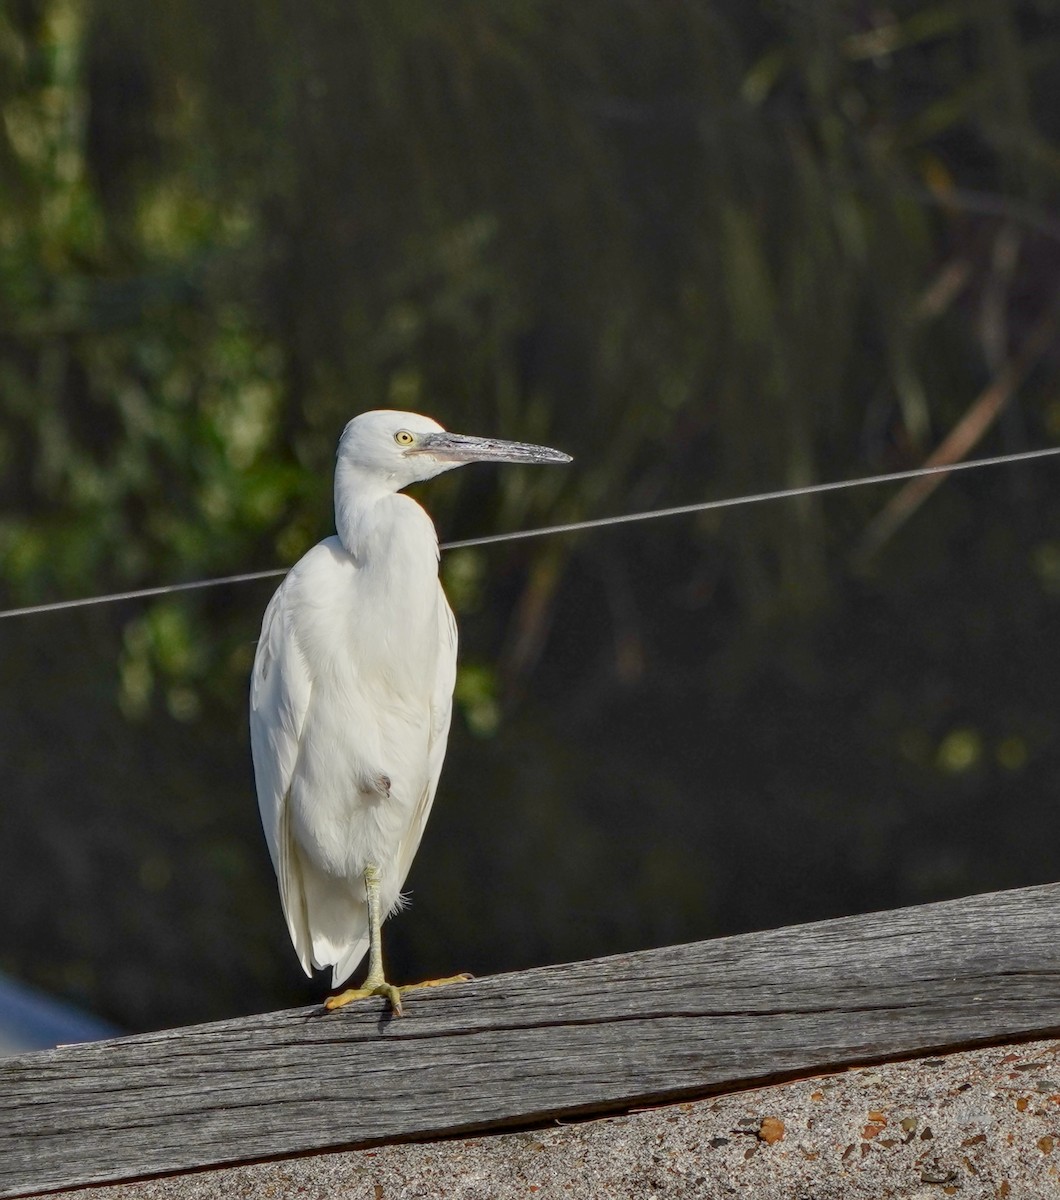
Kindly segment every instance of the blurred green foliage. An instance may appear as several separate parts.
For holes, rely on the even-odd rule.
[[[1060,52],[1054,0],[894,3],[646,0],[568,5],[546,0],[220,5],[202,0],[13,0],[0,9],[0,569],[6,600],[22,603],[289,563],[330,529],[330,465],[338,431],[354,412],[387,405],[425,410],[453,428],[561,445],[577,456],[570,472],[458,472],[423,493],[444,534],[456,537],[918,464],[981,400],[1041,321],[1048,335],[983,445],[996,450],[1043,444],[1060,434],[1055,315],[1060,243]],[[464,636],[457,718],[437,809],[411,880],[416,907],[387,929],[399,975],[499,969],[1056,877],[1060,715],[1051,650],[1060,587],[1051,466],[955,478],[880,549],[851,558],[884,497],[874,490],[452,555],[442,565]],[[133,1028],[294,1002],[307,994],[287,946],[254,808],[244,727],[245,685],[267,584],[0,624],[9,718],[0,729],[9,792],[0,810],[0,966],[79,999]]]

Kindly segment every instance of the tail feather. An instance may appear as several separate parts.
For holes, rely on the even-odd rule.
[[[350,946],[339,960],[334,963],[332,975],[332,988],[336,988],[350,976],[364,957],[369,948],[369,936],[367,933]]]
[[[366,899],[346,881],[336,879],[317,870],[299,854],[305,908],[307,941],[311,940],[311,954],[313,966],[319,968],[333,967],[332,987],[336,987],[351,975],[363,958],[369,948],[369,925]]]

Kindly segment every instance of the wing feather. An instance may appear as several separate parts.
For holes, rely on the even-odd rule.
[[[311,680],[294,635],[286,605],[287,579],[273,597],[265,612],[251,679],[250,726],[252,753],[260,815],[277,878],[283,911],[296,952],[307,975],[312,974],[312,939],[308,928],[305,898],[297,852],[290,832],[288,794],[298,755],[299,743],[311,693]]]
[[[428,760],[428,781],[398,852],[398,867],[399,887],[404,884],[419,846],[434,800],[445,756],[452,711],[452,701],[456,672],[458,633],[455,619],[439,583],[438,596],[439,650],[431,702]]]

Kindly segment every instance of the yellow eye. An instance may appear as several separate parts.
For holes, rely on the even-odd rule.
[[[404,430],[399,430],[394,436],[397,443],[403,446],[409,446],[413,444],[415,440],[414,435],[408,431]]]

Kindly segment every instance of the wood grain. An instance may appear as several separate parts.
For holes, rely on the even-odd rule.
[[[1060,1033],[1060,884],[1039,887],[506,975],[407,996],[404,1019],[388,1018],[381,1001],[366,1001],[332,1014],[300,1009],[0,1060],[0,1196],[315,1150],[443,1134],[706,1093],[753,1081],[950,1047]]]

